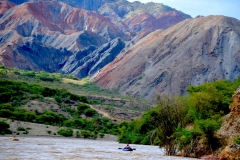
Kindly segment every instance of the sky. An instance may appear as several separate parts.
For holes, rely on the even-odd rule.
[[[210,15],[222,15],[230,17],[233,17],[239,20],[240,20],[240,0],[137,0],[139,1],[143,3],[151,2],[162,3],[164,3],[163,4],[181,11],[193,17],[193,18],[199,15],[207,16]],[[127,0],[131,2],[136,1],[136,0]]]

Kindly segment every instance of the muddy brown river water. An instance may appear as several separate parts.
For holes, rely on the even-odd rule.
[[[19,137],[19,141],[11,141],[10,138],[12,137],[0,137],[0,159],[3,160],[59,160],[94,160],[124,160],[128,159],[133,160],[155,160],[159,159],[164,160],[174,160],[178,159],[183,160],[190,160],[190,158],[170,157],[164,156],[164,151],[157,146],[137,145],[131,144],[131,148],[137,148],[134,151],[130,152],[123,151],[117,148],[124,147],[125,144],[121,144],[117,142],[113,141],[87,140],[84,139],[70,138],[33,137]]]

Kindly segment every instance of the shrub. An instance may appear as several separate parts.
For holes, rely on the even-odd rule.
[[[102,133],[99,134],[100,138],[104,138],[102,137],[106,136]]]
[[[4,121],[0,121],[0,132],[2,135],[6,134],[10,134],[13,132],[9,130],[10,125],[6,122]]]
[[[17,130],[20,131],[26,131],[26,129],[22,127],[18,127]]]
[[[81,131],[81,135],[85,138],[89,138],[91,135],[91,133],[87,131]]]
[[[234,142],[235,144],[239,144],[240,146],[240,137],[239,137],[235,139]]]
[[[68,137],[73,136],[73,130],[69,128],[67,129],[60,129],[58,132],[58,134],[63,136]]]
[[[76,131],[76,136],[77,138],[81,137],[81,133],[78,131]]]
[[[84,113],[86,116],[91,117],[92,117],[98,113],[94,110],[95,109],[89,108],[85,110]]]
[[[84,110],[89,109],[87,108],[91,108],[87,105],[82,103],[78,105],[77,109],[79,113],[80,114],[84,113]]]

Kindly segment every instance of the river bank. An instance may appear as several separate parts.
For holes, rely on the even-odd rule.
[[[61,127],[48,125],[35,123],[20,121],[3,118],[0,118],[0,120],[5,120],[10,126],[10,130],[13,132],[12,135],[8,135],[6,136],[27,137],[62,137],[64,136],[58,135],[58,130],[66,127]],[[111,141],[117,141],[117,136],[113,135],[105,134],[104,135],[101,139],[101,137],[97,137],[96,140]],[[19,131],[18,127],[19,128],[21,128],[25,130],[26,131]],[[73,129],[74,133],[77,133],[75,132],[77,131],[81,131],[77,129]],[[76,138],[76,135],[74,134],[74,136],[68,138]]]

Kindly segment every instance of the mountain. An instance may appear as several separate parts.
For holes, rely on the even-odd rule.
[[[130,2],[126,0],[53,0],[55,1],[62,2],[68,4],[73,7],[94,11],[102,15],[108,19],[117,26],[121,30],[125,32],[132,32],[132,25],[133,25],[139,29],[136,31],[140,31],[144,29],[151,30],[152,28],[157,29],[165,29],[185,19],[192,18],[188,15],[175,9],[160,3],[148,2],[150,3],[142,3],[137,1],[135,2]],[[141,17],[142,21],[132,24],[129,26],[126,23],[132,22],[131,18],[140,19],[135,16],[139,17],[144,16],[144,14],[148,14],[152,16],[147,19],[148,23],[147,27],[142,27],[146,22]],[[11,0],[12,2],[17,4],[21,4],[28,1],[33,2],[37,2],[40,0]],[[167,16],[169,18],[158,18],[162,16],[165,17]],[[50,1],[48,0],[42,0],[39,2]],[[171,14],[176,12],[178,14]],[[169,23],[169,19],[172,21]],[[135,34],[131,35],[135,37]]]
[[[0,1],[0,16],[1,18],[3,14],[10,9],[15,6],[15,4],[11,2],[5,1]]]
[[[90,10],[94,11],[98,10],[101,6],[107,3],[110,3],[118,1],[116,0],[53,0],[55,1],[62,2],[68,4],[73,7],[81,8],[86,10]],[[12,2],[18,5],[19,4],[21,4],[27,2],[31,2],[46,1],[50,1],[48,0],[9,0]]]
[[[153,99],[158,94],[173,95],[180,94],[184,94],[187,86],[192,85],[198,85],[203,83],[220,79],[224,79],[233,80],[240,76],[240,45],[240,21],[233,18],[221,16],[209,16],[185,20],[165,30],[160,30],[153,32],[130,48],[124,53],[117,57],[114,61],[103,68],[92,80],[97,82],[98,85],[105,88],[118,88],[122,94],[129,94],[135,97],[140,97],[148,99]]]
[[[2,15],[0,19],[0,47],[1,51],[0,56],[0,64],[9,67],[39,71],[43,70],[49,72],[59,72],[73,74],[81,78],[94,74],[108,63],[112,61],[121,51],[138,42],[139,40],[158,28],[164,29],[181,21],[189,16],[161,4],[149,3],[145,4],[138,2],[131,3],[125,0],[121,0],[69,1],[68,0],[61,2],[59,1],[31,0],[31,2],[18,0],[13,2],[6,1],[2,1],[0,7]],[[121,16],[121,25],[117,26],[114,20],[111,23],[111,18],[105,14],[105,7],[110,8],[109,12],[113,12]],[[68,4],[74,5],[86,9],[81,9],[72,7]],[[123,13],[121,8],[125,11],[126,7],[131,9]],[[80,54],[81,59],[72,59],[75,57],[79,57]],[[160,22],[159,19],[164,19],[165,22]],[[152,13],[151,7],[157,14]],[[12,2],[19,4],[15,6]],[[132,19],[130,15],[135,15]],[[100,10],[103,15],[99,14]],[[84,10],[87,9],[94,11]]]
[[[132,2],[132,3],[126,0],[119,0],[114,3],[107,3],[102,6],[98,9],[98,12],[109,19],[114,23],[121,27],[123,30],[127,30],[128,28],[127,26],[123,26],[125,23],[125,21],[131,21],[130,19],[134,17],[139,15],[145,17],[143,16],[148,16],[148,21],[150,21],[150,23],[154,24],[155,19],[154,17],[160,16],[160,15],[165,13],[177,11],[177,10],[174,9],[161,3],[156,3],[152,2],[146,3],[142,3],[138,1]],[[183,17],[183,19],[191,18],[192,17],[188,15],[178,11],[179,14]],[[157,27],[157,29],[161,28],[163,27]],[[148,14],[150,15],[146,15],[146,13]],[[155,27],[154,25],[151,27]],[[173,17],[171,18],[174,18],[174,14]]]
[[[72,7],[64,3],[55,1],[49,1],[43,2],[39,2],[28,2],[11,8],[0,18],[0,47],[1,51],[0,56],[0,63],[7,67],[32,70],[38,71],[43,70],[49,72],[66,72],[61,70],[65,64],[69,64],[68,68],[74,68],[68,62],[70,57],[91,46],[96,49],[114,39],[121,38],[128,41],[128,37],[106,18],[97,13]],[[116,56],[121,51],[115,53]],[[92,68],[89,65],[88,68]]]
[[[146,13],[139,14],[126,21],[125,23],[128,27],[128,31],[134,32],[138,32],[144,30],[153,30],[162,29],[166,29],[186,19],[181,13],[182,12],[175,11],[171,11],[173,12],[167,12],[159,15],[155,17],[149,13],[145,12]]]

